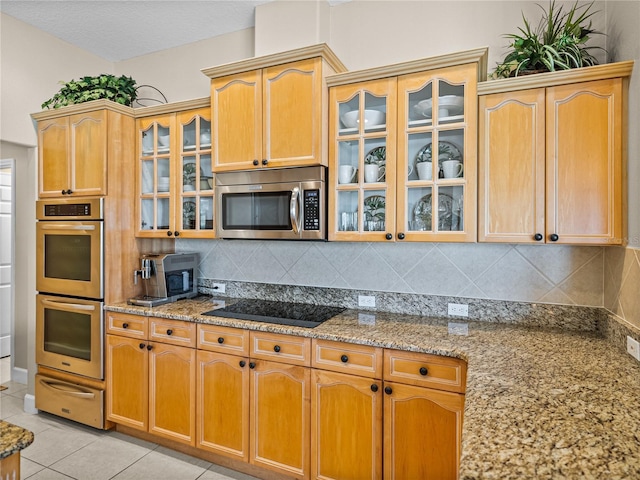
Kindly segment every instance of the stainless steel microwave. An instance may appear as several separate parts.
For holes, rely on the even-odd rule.
[[[216,174],[216,236],[220,238],[313,240],[326,240],[326,168],[321,166],[227,172]]]

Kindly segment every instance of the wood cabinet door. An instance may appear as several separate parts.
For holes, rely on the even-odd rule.
[[[389,480],[394,479],[436,479],[441,480],[458,478],[464,399],[464,395],[389,382],[385,382],[384,409],[384,478]]]
[[[107,194],[107,144],[108,126],[106,109],[71,116],[69,120],[71,140],[70,175],[71,183],[70,188],[75,196],[94,196]]]
[[[313,369],[312,375],[311,418],[311,478],[344,480],[379,479],[382,473],[382,381]]]
[[[149,354],[149,432],[164,437],[193,446],[195,445],[195,428],[196,350],[192,348],[174,346],[153,342]]]
[[[262,150],[262,72],[258,70],[239,74],[213,79],[211,85],[212,119],[212,145],[213,171],[237,170],[251,168],[255,168],[254,161],[258,161],[258,168],[262,166],[263,155]],[[289,138],[295,138],[295,135],[289,132]]]
[[[609,79],[547,88],[546,105],[547,161],[547,239],[559,243],[604,244],[620,244],[622,240],[622,78]],[[557,235],[556,241],[550,235]]]
[[[63,191],[71,188],[69,176],[70,141],[69,130],[69,117],[60,117],[38,122],[39,167],[38,172],[38,194],[40,198],[51,197],[63,197]]]
[[[148,423],[148,391],[148,359],[147,342],[144,340],[113,335],[106,335],[106,411],[108,420],[143,431],[147,431]]]
[[[297,166],[326,163],[322,157],[322,134],[325,117],[326,97],[323,93],[323,81],[321,73],[321,59],[314,58],[266,68],[263,73],[263,103],[262,118],[263,140],[263,158],[267,160],[269,167]]]
[[[249,360],[245,357],[197,350],[197,439],[196,446],[202,449],[248,462],[249,454]]]
[[[544,241],[545,233],[545,88],[479,96],[479,182],[478,218],[479,226],[478,239],[482,242],[534,243]]]
[[[250,460],[253,464],[299,478],[309,478],[310,466],[309,450],[310,440],[310,368],[260,360],[252,361],[250,380],[251,387],[250,416],[251,442],[250,447]]]

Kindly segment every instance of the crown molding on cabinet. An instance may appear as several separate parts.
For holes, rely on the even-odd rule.
[[[324,43],[320,44],[297,49],[239,61],[202,69],[202,73],[211,78],[211,79],[268,67],[316,57],[321,57],[337,72],[345,72],[347,69],[330,48]]]
[[[209,96],[200,98],[152,106],[136,108],[134,112],[136,118],[140,118],[159,115],[168,114],[199,108],[211,107],[211,100]]]
[[[633,69],[634,61],[625,61],[620,62],[574,69],[542,73],[482,82],[478,84],[478,95],[483,95],[528,89],[561,85],[565,84],[620,77],[626,77],[630,76]]]
[[[460,65],[461,64],[478,62],[478,81],[482,81],[486,79],[487,69],[488,47],[483,47],[476,49],[463,51],[432,57],[367,69],[330,75],[326,77],[326,82],[329,87],[378,79],[388,77],[397,76]]]
[[[55,109],[47,110],[31,114],[31,116],[34,120],[39,121],[70,115],[87,113],[93,111],[103,109],[109,110],[129,116],[134,116],[134,109],[130,107],[122,105],[112,101],[104,99],[99,99],[71,105]]]

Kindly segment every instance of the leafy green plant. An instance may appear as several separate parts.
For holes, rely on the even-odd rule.
[[[110,74],[102,74],[97,76],[87,76],[83,77],[78,80],[72,80],[68,82],[59,82],[64,86],[51,98],[43,103],[40,107],[44,109],[57,108],[73,104],[76,104],[99,99],[107,99],[126,106],[130,106],[137,96],[136,81],[130,77],[124,76],[117,77]]]
[[[591,54],[591,50],[602,47],[589,47],[585,45],[592,34],[602,34],[593,29],[591,17],[599,11],[590,11],[594,3],[579,5],[577,0],[569,10],[565,12],[562,6],[556,6],[555,0],[551,0],[547,11],[542,5],[537,5],[544,11],[538,25],[535,29],[523,15],[524,27],[518,27],[520,33],[504,35],[511,41],[508,47],[512,49],[497,66],[491,76],[495,78],[505,78],[526,73],[564,70],[594,65],[598,63],[596,58]]]

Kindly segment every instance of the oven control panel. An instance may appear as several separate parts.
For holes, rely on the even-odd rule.
[[[44,217],[58,217],[63,216],[65,217],[72,216],[76,217],[91,216],[91,204],[85,203],[79,203],[75,204],[44,204]]]
[[[320,230],[320,192],[317,188],[312,190],[303,190],[304,226],[303,225],[304,230]]]
[[[36,218],[39,220],[103,220],[103,207],[104,203],[102,198],[89,198],[81,200],[59,199],[38,200],[36,203]]]

